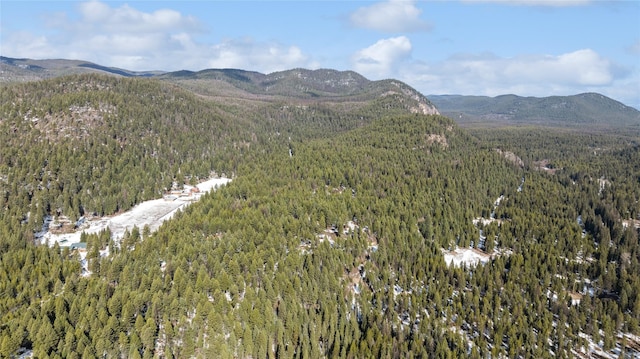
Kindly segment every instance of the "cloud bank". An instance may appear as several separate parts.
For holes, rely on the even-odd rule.
[[[126,5],[114,7],[107,3],[95,0],[78,4],[78,19],[72,19],[63,14],[58,14],[47,20],[47,26],[56,32],[44,36],[36,35],[26,32],[13,33],[2,40],[3,54],[14,57],[79,59],[132,70],[164,70],[169,71],[185,69],[198,70],[211,67],[231,67],[244,68],[268,73],[293,67],[318,67],[316,63],[298,47],[275,42],[257,42],[249,38],[241,39],[228,39],[216,44],[200,43],[196,41],[197,37],[205,32],[204,26],[195,18],[170,9],[162,9],[151,12],[143,12]]]
[[[414,5],[414,1],[406,0],[390,0],[386,2],[377,3],[367,7],[362,7],[356,10],[350,17],[351,24],[356,27],[376,30],[384,32],[403,32],[426,31],[430,30],[431,26],[420,18],[422,11]]]
[[[506,5],[527,6],[552,7],[557,7],[580,6],[587,5],[593,1],[589,0],[463,0],[463,2],[472,3],[494,3]]]
[[[555,55],[522,55],[510,58],[499,57],[491,53],[475,54],[457,54],[441,62],[432,64],[416,61],[392,70],[398,78],[411,84],[425,94],[465,94],[494,96],[510,93],[526,96],[566,95],[592,91],[616,98],[632,98],[637,97],[638,76],[630,74],[628,70],[620,68],[591,49],[580,49],[572,52]]]
[[[396,71],[395,70],[401,62],[409,57],[412,47],[410,40],[404,36],[400,36],[392,38],[379,40],[374,44],[366,48],[360,50],[355,53],[352,58],[352,65],[355,71],[369,77],[377,78],[393,76]]]
[[[79,4],[79,11],[82,18],[80,25],[90,27],[111,33],[153,33],[171,31],[183,31],[200,28],[200,25],[194,17],[189,16],[185,16],[176,11],[168,9],[162,9],[149,13],[145,13],[132,8],[126,4],[118,8],[112,8],[108,5],[99,1],[93,0],[94,1],[84,2]]]

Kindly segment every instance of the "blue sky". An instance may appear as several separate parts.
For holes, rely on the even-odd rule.
[[[354,70],[373,80],[391,78],[402,80],[425,94],[497,95],[511,93],[523,96],[569,95],[585,92],[598,92],[640,109],[640,1],[541,0],[379,1],[22,1],[1,0],[0,5],[0,54],[8,57],[79,59],[132,70],[199,70],[207,68],[238,68],[266,73],[298,67]]]

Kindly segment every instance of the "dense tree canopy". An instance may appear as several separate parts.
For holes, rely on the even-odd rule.
[[[541,129],[462,130],[446,116],[409,114],[392,95],[359,104],[245,102],[231,104],[203,98],[158,81],[92,76],[77,76],[2,88],[0,172],[1,187],[0,256],[0,356],[8,357],[27,347],[38,357],[241,357],[245,358],[390,357],[571,357],[585,342],[585,333],[612,349],[618,332],[640,333],[640,244],[632,220],[640,215],[640,148],[636,138],[566,132],[554,135]],[[207,195],[153,233],[135,228],[117,246],[108,232],[85,236],[91,276],[82,276],[78,252],[36,244],[32,239],[46,215],[112,214],[159,195],[171,183],[205,178],[213,171],[235,175],[232,183]],[[472,247],[493,255],[486,265],[455,267],[444,262],[443,250]],[[505,150],[520,156],[523,166],[504,158]],[[571,293],[582,294],[580,305],[571,305]],[[473,224],[478,217],[495,219],[485,224]],[[109,246],[112,255],[99,256]]]

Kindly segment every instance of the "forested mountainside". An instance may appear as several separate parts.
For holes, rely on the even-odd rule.
[[[9,206],[12,218],[29,220],[28,232],[41,226],[42,218],[48,214],[64,214],[74,219],[90,213],[105,215],[128,209],[141,201],[157,197],[177,179],[181,184],[185,175],[192,184],[211,175],[211,171],[233,175],[240,160],[251,146],[261,144],[264,151],[271,151],[267,142],[283,143],[340,132],[367,123],[382,109],[393,112],[404,112],[401,94],[383,96],[371,101],[351,102],[348,109],[315,103],[301,104],[278,101],[207,101],[170,83],[140,79],[128,79],[90,74],[56,78],[44,81],[4,86],[1,91],[2,133],[0,167],[5,195],[3,205],[19,203],[23,206]],[[26,204],[32,211],[23,211]]]
[[[134,71],[108,67],[85,61],[60,59],[40,60],[0,57],[0,83],[8,83],[25,82],[46,79],[75,74],[106,74],[121,77],[152,77],[176,83],[196,93],[207,96],[220,96],[228,100],[232,98],[250,98],[257,99],[268,97],[271,101],[280,96],[284,102],[292,98],[309,99],[315,102],[337,102],[355,104],[376,99],[382,96],[393,96],[398,104],[402,103],[408,111],[429,114],[438,114],[438,110],[424,95],[404,83],[394,80],[371,81],[359,74],[352,71],[338,71],[330,69],[309,70],[305,69],[295,69],[265,74],[237,69],[208,69],[196,72],[187,70],[171,72],[153,71]]]
[[[640,186],[639,138],[523,128],[468,132],[447,117],[415,111],[414,95],[403,91],[373,89],[352,90],[346,102],[330,94],[287,96],[286,86],[275,96],[214,79],[148,79],[91,75],[73,76],[1,87],[0,196],[0,357],[10,357],[28,349],[37,357],[289,358],[408,357],[571,357],[638,353],[640,326],[640,245],[638,241]],[[160,194],[173,182],[194,183],[214,172],[234,177],[231,183],[207,195],[153,233],[135,229],[116,242],[108,232],[85,236],[89,275],[82,275],[79,251],[37,244],[34,238],[45,215],[77,217],[88,213],[111,214]],[[479,264],[445,259],[468,250],[483,258]],[[346,83],[359,77],[352,73],[331,73]]]
[[[397,96],[396,101],[403,104],[411,112],[427,114],[438,114],[438,110],[425,96],[404,83],[394,80],[371,81],[352,71],[339,71],[328,69],[309,70],[305,69],[296,69],[265,74],[234,69],[210,69],[197,72],[183,71],[162,74],[159,78],[173,81],[203,94],[229,93],[229,85],[253,95],[276,97],[307,99],[320,102],[353,102],[370,101],[383,96]],[[211,86],[212,81],[223,86]],[[242,96],[237,91],[234,96]]]
[[[246,124],[239,120],[231,121],[216,111],[215,107],[176,87],[157,82],[92,75],[76,75],[37,82],[3,86],[0,95],[2,100],[0,129],[3,137],[0,146],[0,172],[2,176],[4,193],[2,205],[8,207],[8,215],[14,220],[28,220],[27,232],[41,226],[43,216],[50,214],[63,214],[76,219],[86,213],[109,214],[128,209],[139,202],[160,196],[176,177],[186,173],[193,181],[208,177],[214,166],[221,171],[232,171],[234,166],[232,157],[227,150],[246,135]]]
[[[601,131],[605,130],[614,131],[622,129],[633,132],[636,137],[640,134],[640,111],[598,93],[584,93],[572,96],[524,97],[513,95],[504,95],[495,97],[477,96],[443,95],[429,97],[443,114],[454,119],[461,125],[467,127],[492,127],[510,125],[529,125],[574,128],[582,130]]]

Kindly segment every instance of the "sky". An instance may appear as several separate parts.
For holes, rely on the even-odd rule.
[[[425,94],[451,94],[495,96],[503,94],[538,97],[597,92],[640,110],[640,0],[495,0],[423,1],[401,0],[369,1],[285,1],[281,0],[197,1],[59,1],[1,0],[0,5],[0,56],[39,59],[59,58],[85,60],[102,65],[140,71],[154,70],[173,71],[185,69],[195,71],[210,68],[236,68],[267,73],[295,68],[353,70],[372,80],[394,78],[403,81]]]

